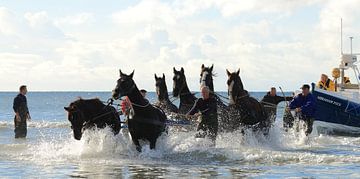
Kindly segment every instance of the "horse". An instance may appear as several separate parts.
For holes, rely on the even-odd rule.
[[[250,96],[248,92],[244,88],[243,84],[239,75],[240,69],[236,72],[231,73],[227,70],[226,70],[228,77],[227,83],[228,87],[229,104],[228,111],[229,109],[228,115],[229,113],[228,123],[225,127],[225,130],[229,131],[233,131],[238,129],[241,127],[246,127],[254,129],[256,131],[262,130],[266,135],[271,124],[271,120],[267,117],[264,106],[254,98]]]
[[[169,99],[169,97],[166,82],[164,73],[162,77],[157,77],[156,73],[154,76],[155,78],[156,93],[158,97],[158,101],[155,104],[155,106],[157,106],[163,110],[167,113],[172,113],[170,112],[177,113],[178,113],[178,109],[177,106],[172,103]]]
[[[180,97],[179,112],[181,114],[187,114],[193,106],[197,99],[190,91],[187,85],[186,79],[183,68],[179,71],[176,70],[174,66],[173,70],[174,74],[173,81],[173,96],[176,97]]]
[[[107,126],[111,127],[112,131],[114,135],[118,134],[121,128],[121,124],[120,119],[118,113],[114,107],[109,105],[104,105],[98,98],[92,99],[83,99],[81,98],[71,103],[68,107],[63,107],[68,113],[68,120],[70,121],[73,132],[74,138],[77,140],[81,140],[82,136],[84,130],[97,127],[98,128],[104,128]]]
[[[210,91],[210,96],[215,98],[217,102],[218,109],[219,123],[219,128],[221,132],[225,121],[222,121],[223,117],[224,119],[228,118],[226,111],[227,106],[226,106],[216,93],[214,92],[213,77],[214,76],[216,76],[213,73],[213,69],[214,65],[213,65],[210,67],[205,67],[203,63],[201,67],[200,80],[200,86],[205,86],[209,87]]]
[[[167,118],[163,111],[158,108],[151,105],[147,99],[142,96],[133,79],[134,71],[129,75],[123,74],[120,69],[120,77],[117,81],[117,85],[113,91],[112,97],[116,100],[124,96],[128,96],[128,97],[131,102],[134,111],[134,115],[130,115],[128,121],[128,128],[133,142],[136,147],[137,151],[141,152],[141,147],[139,141],[141,139],[146,140],[150,142],[150,149],[155,149],[156,145],[157,138],[165,131],[166,127],[165,123]]]

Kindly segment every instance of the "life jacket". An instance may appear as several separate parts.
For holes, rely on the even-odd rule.
[[[335,91],[335,84],[332,80],[328,79],[327,80],[325,83],[321,81],[318,82],[318,86],[321,90],[322,89],[329,91]]]

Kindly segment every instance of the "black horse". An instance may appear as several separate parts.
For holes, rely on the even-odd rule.
[[[118,113],[114,107],[109,105],[104,105],[98,98],[92,99],[81,99],[81,98],[71,103],[68,107],[64,107],[65,110],[68,111],[68,120],[70,121],[74,136],[75,139],[80,140],[85,129],[93,128],[95,127],[100,128],[104,128],[107,126],[111,127],[115,135],[119,133],[121,126],[120,119]]]
[[[179,71],[176,70],[174,66],[173,70],[174,74],[173,81],[173,96],[176,97],[180,97],[179,113],[181,114],[185,114],[188,113],[193,106],[195,102],[197,99],[190,91],[187,85],[186,79],[183,68]]]
[[[228,122],[226,126],[224,126],[226,131],[233,131],[238,129],[241,127],[249,127],[255,130],[263,130],[263,132],[267,133],[269,128],[271,125],[270,119],[267,116],[263,105],[254,98],[250,96],[248,92],[244,88],[243,84],[239,75],[240,69],[237,72],[231,73],[227,70],[228,80],[227,80],[229,100],[230,102],[228,110],[229,110],[228,115],[229,113]]]
[[[158,97],[158,101],[155,104],[155,106],[157,106],[163,110],[167,113],[172,113],[170,112],[178,113],[178,109],[177,106],[172,103],[169,99],[169,97],[166,82],[164,73],[162,77],[157,77],[156,73],[154,76],[155,78],[156,93]]]
[[[209,87],[210,91],[211,91],[210,96],[212,96],[216,99],[218,108],[219,123],[219,127],[220,131],[222,131],[224,127],[223,126],[225,121],[221,121],[224,119],[227,119],[228,117],[226,110],[227,107],[220,98],[214,91],[213,78],[213,76],[215,76],[213,72],[213,65],[210,67],[205,67],[203,63],[201,67],[200,80],[200,86],[205,86]]]
[[[113,98],[118,99],[121,97],[126,96],[130,99],[134,111],[134,115],[128,119],[128,128],[130,133],[132,137],[133,142],[136,146],[136,149],[141,153],[141,147],[138,139],[144,139],[150,142],[150,149],[155,149],[156,143],[157,138],[165,131],[166,126],[165,124],[166,120],[166,116],[163,111],[151,105],[148,100],[143,97],[137,87],[133,79],[134,71],[129,75],[123,74],[120,69],[120,77],[117,83],[116,87],[113,91]]]

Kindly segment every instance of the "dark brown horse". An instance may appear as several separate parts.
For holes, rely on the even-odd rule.
[[[227,80],[229,100],[230,104],[229,105],[229,109],[228,125],[224,127],[228,131],[233,131],[239,129],[239,127],[248,127],[252,128],[256,130],[263,130],[266,134],[271,124],[271,123],[266,114],[264,107],[255,98],[251,97],[247,91],[244,88],[243,84],[239,75],[240,69],[237,72],[231,73],[227,70],[228,80]]]
[[[168,114],[172,112],[174,113],[178,113],[178,109],[169,99],[169,97],[166,82],[164,73],[162,77],[157,77],[156,73],[154,76],[155,78],[156,93],[158,97],[158,101],[155,104],[155,106],[157,106],[163,110]]]
[[[174,74],[173,81],[173,96],[176,97],[180,97],[179,113],[183,114],[187,114],[193,106],[197,98],[191,93],[187,85],[186,79],[183,68],[179,71],[176,70],[174,66],[173,70]]]
[[[99,99],[81,99],[81,98],[71,103],[68,107],[64,107],[65,110],[68,111],[68,119],[70,122],[73,130],[73,134],[75,139],[80,140],[85,129],[93,128],[95,127],[100,128],[104,128],[107,126],[111,127],[115,135],[119,133],[121,126],[119,115],[114,107],[108,105],[104,105]]]
[[[167,118],[165,114],[158,108],[153,106],[142,96],[133,79],[134,71],[129,75],[123,74],[120,69],[120,77],[117,82],[115,89],[113,91],[113,98],[118,99],[124,96],[128,96],[132,104],[134,110],[134,114],[128,120],[128,128],[137,151],[141,152],[141,147],[139,141],[140,139],[144,139],[150,142],[150,149],[155,149],[156,142],[158,137],[164,132],[166,127],[165,123]]]

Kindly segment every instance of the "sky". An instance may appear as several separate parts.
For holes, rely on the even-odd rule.
[[[321,73],[331,74],[331,70],[340,64],[340,19],[343,18],[344,51],[349,52],[349,37],[354,36],[353,50],[360,53],[360,0],[254,0],[250,1],[232,0],[176,0],[172,1],[156,0],[109,0],[105,1],[85,0],[27,0],[0,0],[0,91],[16,91],[20,85],[27,84],[29,91],[110,91],[114,88],[119,77],[119,68],[125,73],[130,73],[135,70],[134,78],[138,87],[151,91],[155,90],[154,73],[160,76],[165,73],[168,89],[172,91],[173,66],[177,69],[184,68],[190,90],[199,91],[200,65],[210,66],[214,63],[214,70],[217,75],[214,79],[215,91],[226,91],[226,69],[234,71],[240,68],[240,75],[247,91],[266,91],[272,86],[280,86],[288,92],[297,89],[304,83],[318,82]]]

